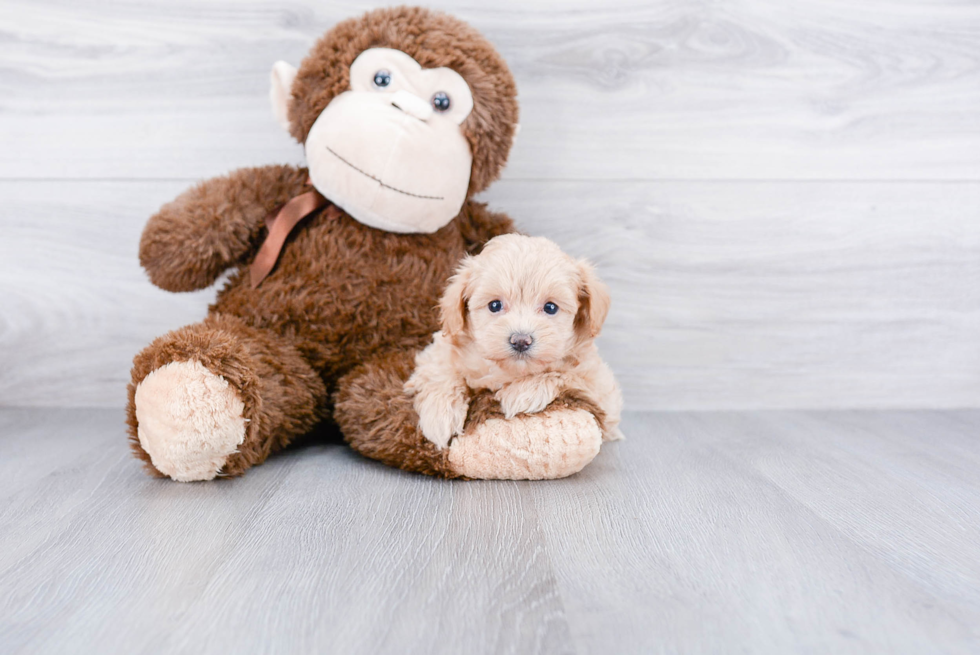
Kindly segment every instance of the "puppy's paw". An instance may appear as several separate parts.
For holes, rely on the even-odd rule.
[[[559,390],[559,384],[557,379],[549,378],[532,378],[519,381],[506,385],[496,392],[495,397],[500,403],[506,418],[510,419],[519,414],[531,414],[541,412],[557,397]]]
[[[421,400],[417,396],[415,405],[415,409],[419,416],[419,427],[424,437],[441,449],[447,447],[452,437],[462,433],[468,409],[468,403],[465,399],[453,398],[426,398]]]
[[[540,412],[550,403],[541,399],[531,399],[511,394],[501,394],[498,390],[496,397],[506,418],[510,419],[520,414],[531,414]]]

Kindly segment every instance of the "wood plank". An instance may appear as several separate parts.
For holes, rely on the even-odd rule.
[[[530,233],[548,235],[573,254],[594,258],[614,294],[613,308],[600,344],[626,390],[628,405],[637,409],[773,408],[784,407],[974,407],[980,398],[980,307],[980,229],[980,186],[970,184],[784,183],[565,183],[553,184],[511,183],[492,193],[495,204],[507,208]]]
[[[972,4],[955,0],[892,2],[803,1],[743,0],[725,3],[625,0],[612,3],[502,0],[491,7],[474,0],[435,3],[482,29],[508,60],[520,87],[523,129],[506,174],[510,179],[980,179],[980,14]],[[267,0],[184,2],[142,0],[105,5],[91,2],[65,4],[51,0],[5,0],[0,28],[7,36],[0,78],[0,176],[8,178],[200,178],[245,165],[301,160],[302,151],[279,130],[267,105],[267,73],[277,58],[298,62],[321,32],[361,7],[304,0],[284,6]]]
[[[980,236],[975,218],[980,212],[980,184],[607,182],[575,183],[504,181],[486,196],[493,207],[507,210],[527,232],[550,236],[574,255],[592,257],[613,291],[614,305],[599,346],[623,383],[628,407],[666,409],[834,407],[971,407],[980,399]],[[154,337],[202,318],[215,291],[174,296],[151,286],[138,266],[135,249],[146,217],[184,188],[184,182],[60,183],[55,194],[47,182],[0,182],[0,194],[7,200],[0,224],[6,238],[0,242],[0,348],[5,354],[0,379],[0,406],[123,406],[131,358]]]

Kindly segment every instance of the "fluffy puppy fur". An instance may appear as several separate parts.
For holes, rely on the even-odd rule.
[[[573,260],[549,239],[510,234],[492,238],[479,255],[465,258],[452,278],[440,302],[442,329],[434,335],[433,343],[417,356],[416,369],[404,387],[413,398],[423,435],[441,449],[463,430],[472,391],[491,389],[507,418],[543,411],[562,391],[579,391],[605,412],[603,440],[623,438],[618,426],[623,403],[620,389],[610,369],[601,359],[594,343],[608,312],[611,297],[589,262]]]

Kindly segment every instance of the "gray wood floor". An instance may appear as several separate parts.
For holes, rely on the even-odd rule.
[[[0,409],[0,653],[86,652],[587,653],[851,653],[976,653],[980,645],[980,411],[910,412],[812,412],[628,413],[623,424],[629,440],[607,445],[594,463],[572,479],[539,483],[447,482],[410,475],[361,459],[341,444],[309,443],[271,460],[242,479],[183,484],[147,478],[127,452],[120,411],[52,409]]]

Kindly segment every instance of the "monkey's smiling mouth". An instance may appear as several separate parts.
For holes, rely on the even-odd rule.
[[[444,200],[444,197],[422,195],[413,193],[388,185],[379,178],[361,169],[340,155],[328,146],[325,146],[326,150],[342,162],[357,172],[376,182],[382,187],[407,196],[423,199],[440,200]]]

